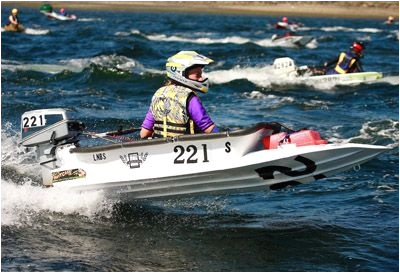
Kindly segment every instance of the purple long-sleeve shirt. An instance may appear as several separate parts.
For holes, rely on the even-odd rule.
[[[192,96],[189,99],[187,108],[188,110],[189,117],[193,120],[195,125],[199,130],[203,132],[209,127],[215,123],[211,120],[211,119],[207,114],[205,109],[200,100],[197,96]],[[154,126],[155,120],[151,111],[151,107],[150,107],[143,122],[141,127],[152,131]]]

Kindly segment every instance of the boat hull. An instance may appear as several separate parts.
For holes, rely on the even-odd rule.
[[[383,78],[383,74],[379,72],[359,72],[361,73],[356,73],[338,74],[330,75],[312,76],[303,78],[300,80],[306,83],[319,84],[325,84],[323,83],[332,84],[341,84],[346,85],[357,84],[361,83],[372,82]]]
[[[41,11],[43,14],[52,19],[55,19],[63,21],[72,21],[77,19],[78,18],[74,15],[71,15],[65,16],[57,13],[53,11],[52,12],[42,11]]]
[[[63,147],[56,152],[60,166],[52,171],[53,183],[54,187],[70,188],[78,190],[102,190],[108,194],[116,194],[134,199],[149,198],[160,198],[201,194],[218,194],[283,188],[287,186],[307,183],[333,175],[369,160],[387,149],[386,147],[360,144],[329,144],[298,147],[294,144],[283,145],[276,149],[265,149],[259,145],[254,145],[249,143],[258,143],[267,134],[271,134],[266,130],[261,130],[249,135],[243,136],[226,136],[214,139],[202,138],[188,138],[170,142],[163,140],[154,143],[145,141],[140,145],[111,145],[105,148],[76,148],[72,145]]]

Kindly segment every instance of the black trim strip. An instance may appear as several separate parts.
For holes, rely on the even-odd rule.
[[[289,186],[296,186],[301,184],[303,184],[297,181],[286,181],[288,182],[283,182],[274,184],[269,187],[272,190],[277,190],[282,189]]]
[[[321,173],[322,174],[315,175],[314,178],[315,180],[319,180],[320,179],[326,178],[326,176],[325,175]]]
[[[40,162],[40,165],[43,165],[48,163],[53,162],[57,160],[58,159],[54,158],[47,161],[43,162]]]
[[[186,124],[182,124],[170,122],[167,121],[166,124],[170,126],[179,127],[181,127],[186,128]],[[164,122],[162,121],[155,121],[155,124],[160,125],[164,125]]]
[[[167,128],[167,132],[175,133],[184,134],[186,132],[186,128],[182,128],[180,131],[178,128],[178,130]],[[163,129],[165,128],[155,127],[152,129],[155,131],[163,132],[164,131]]]

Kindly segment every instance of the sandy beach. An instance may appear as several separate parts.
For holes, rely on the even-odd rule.
[[[48,1],[55,8],[63,7],[72,10],[102,10],[125,11],[147,11],[170,12],[193,12],[223,14],[236,14],[247,15],[245,14],[272,16],[284,16],[325,17],[352,18],[373,18],[385,20],[390,15],[398,19],[399,11],[399,1],[66,1],[62,2],[58,1]],[[39,8],[43,1],[2,1],[2,5],[23,9],[23,7]]]

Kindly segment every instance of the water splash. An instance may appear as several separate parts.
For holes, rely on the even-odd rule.
[[[36,161],[36,153],[34,148],[27,149],[19,145],[20,134],[12,129],[13,125],[8,122],[3,126],[1,134],[2,145],[1,154],[1,166],[2,170],[1,189],[1,225],[33,225],[38,214],[53,212],[68,214],[77,214],[89,217],[93,217],[100,213],[109,212],[117,200],[110,200],[106,198],[102,191],[80,192],[69,190],[53,188],[43,188],[39,186],[41,180],[40,173],[40,168]]]
[[[77,214],[92,218],[105,211],[110,211],[115,202],[106,199],[101,191],[82,192],[78,192],[54,188],[44,188],[27,185],[17,185],[13,182],[1,179],[1,226],[7,226],[11,225],[16,226],[30,226],[35,224],[36,217],[46,214],[56,213],[71,214]],[[48,215],[44,217],[50,217]]]

